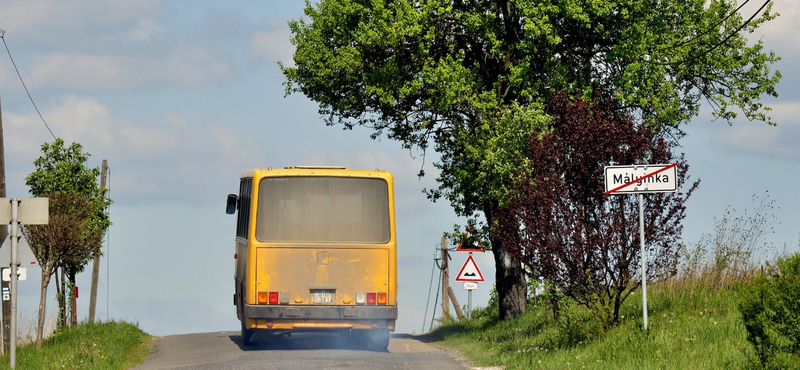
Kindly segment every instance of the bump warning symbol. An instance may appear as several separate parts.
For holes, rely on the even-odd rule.
[[[474,260],[472,255],[469,255],[463,266],[454,281],[465,282],[483,282],[485,281],[477,265]]]

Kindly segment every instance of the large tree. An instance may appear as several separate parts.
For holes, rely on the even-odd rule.
[[[681,185],[681,190],[673,193],[647,194],[644,216],[649,280],[661,280],[675,275],[686,201],[699,183],[688,183],[688,165],[682,157],[673,154],[673,144],[662,135],[620,111],[610,110],[612,103],[598,99],[589,102],[562,94],[553,97],[550,109],[554,117],[546,133],[531,135],[526,156],[530,163],[529,169],[521,169],[510,193],[510,199],[501,210],[498,223],[491,232],[517,255],[536,277],[542,277],[562,294],[591,309],[602,323],[610,327],[618,322],[620,308],[625,299],[642,284],[640,266],[639,215],[637,197],[621,195],[605,195],[602,181],[604,166],[616,164],[649,164],[672,163],[677,165],[677,179],[672,179]]]
[[[42,269],[42,282],[39,313],[39,327],[37,333],[37,345],[41,345],[42,330],[45,318],[45,305],[47,288],[51,277],[59,267],[65,272],[74,287],[75,275],[83,269],[88,261],[100,252],[100,245],[105,232],[111,224],[108,214],[108,208],[112,200],[105,195],[106,189],[100,188],[97,179],[100,173],[99,167],[90,168],[85,166],[91,154],[84,152],[81,143],[73,143],[68,148],[60,137],[52,143],[42,144],[42,156],[34,161],[35,170],[27,176],[26,181],[31,195],[39,197],[50,197],[50,225],[27,225],[23,230]],[[66,313],[66,306],[64,301],[60,299],[59,304],[62,315]],[[65,295],[64,289],[58,287],[61,297]],[[72,302],[74,306],[74,296],[70,295]]]
[[[406,148],[424,151],[432,144],[441,157],[433,164],[440,169],[439,187],[428,192],[433,200],[443,197],[450,201],[458,214],[473,218],[482,213],[488,225],[492,225],[512,183],[514,169],[525,164],[518,161],[526,137],[547,121],[546,101],[556,92],[589,96],[597,91],[601,97],[614,98],[615,109],[622,109],[652,125],[674,129],[698,113],[702,99],[710,102],[716,116],[731,121],[739,110],[748,118],[772,123],[767,108],[758,100],[764,95],[776,95],[774,88],[781,75],[769,68],[779,58],[763,50],[760,40],[749,44],[744,35],[774,17],[767,5],[753,18],[743,19],[734,0],[623,0],[614,2],[578,0],[481,1],[457,0],[321,0],[314,5],[307,1],[304,18],[290,22],[295,47],[294,66],[282,66],[288,93],[301,92],[318,103],[328,125],[363,126],[374,128],[373,139],[385,134]],[[498,240],[490,240],[497,267],[496,281],[502,318],[513,318],[525,309],[525,279],[518,263]]]

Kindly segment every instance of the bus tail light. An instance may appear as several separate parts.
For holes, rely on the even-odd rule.
[[[356,304],[365,305],[388,305],[388,292],[360,292],[356,294]]]
[[[278,292],[258,291],[258,304],[289,304],[289,292]]]

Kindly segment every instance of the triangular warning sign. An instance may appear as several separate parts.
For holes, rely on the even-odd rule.
[[[24,236],[19,239],[17,260],[21,267],[24,267],[32,265],[37,265],[37,260],[32,250],[25,237]],[[10,237],[4,241],[0,247],[0,267],[9,267],[11,259],[11,240]]]
[[[463,282],[483,282],[485,281],[477,265],[474,260],[472,255],[469,255],[465,263],[456,277],[454,281]]]
[[[471,238],[469,232],[467,232],[463,240],[457,245],[456,251],[473,252],[479,252],[483,253],[485,250],[477,238]]]

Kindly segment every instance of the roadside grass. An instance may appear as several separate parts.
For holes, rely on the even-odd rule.
[[[122,322],[109,321],[91,324],[85,323],[73,328],[60,332],[55,333],[43,341],[42,348],[37,350],[35,342],[29,343],[17,348],[16,357],[16,368],[21,369],[129,369],[143,362],[152,346],[153,339],[134,324]],[[0,358],[0,369],[9,369],[9,355]]]
[[[496,308],[476,310],[471,319],[447,319],[431,332],[431,336],[444,344],[458,348],[478,366],[504,366],[508,369],[636,369],[737,369],[757,367],[737,306],[737,291],[742,284],[747,284],[749,279],[715,279],[711,274],[691,279],[674,279],[648,286],[648,331],[643,330],[642,305],[641,293],[630,295],[621,309],[620,325],[604,331],[593,319],[589,311],[574,304],[565,303],[560,320],[556,321],[546,312],[543,304],[534,306],[515,320],[503,321],[499,319]]]

